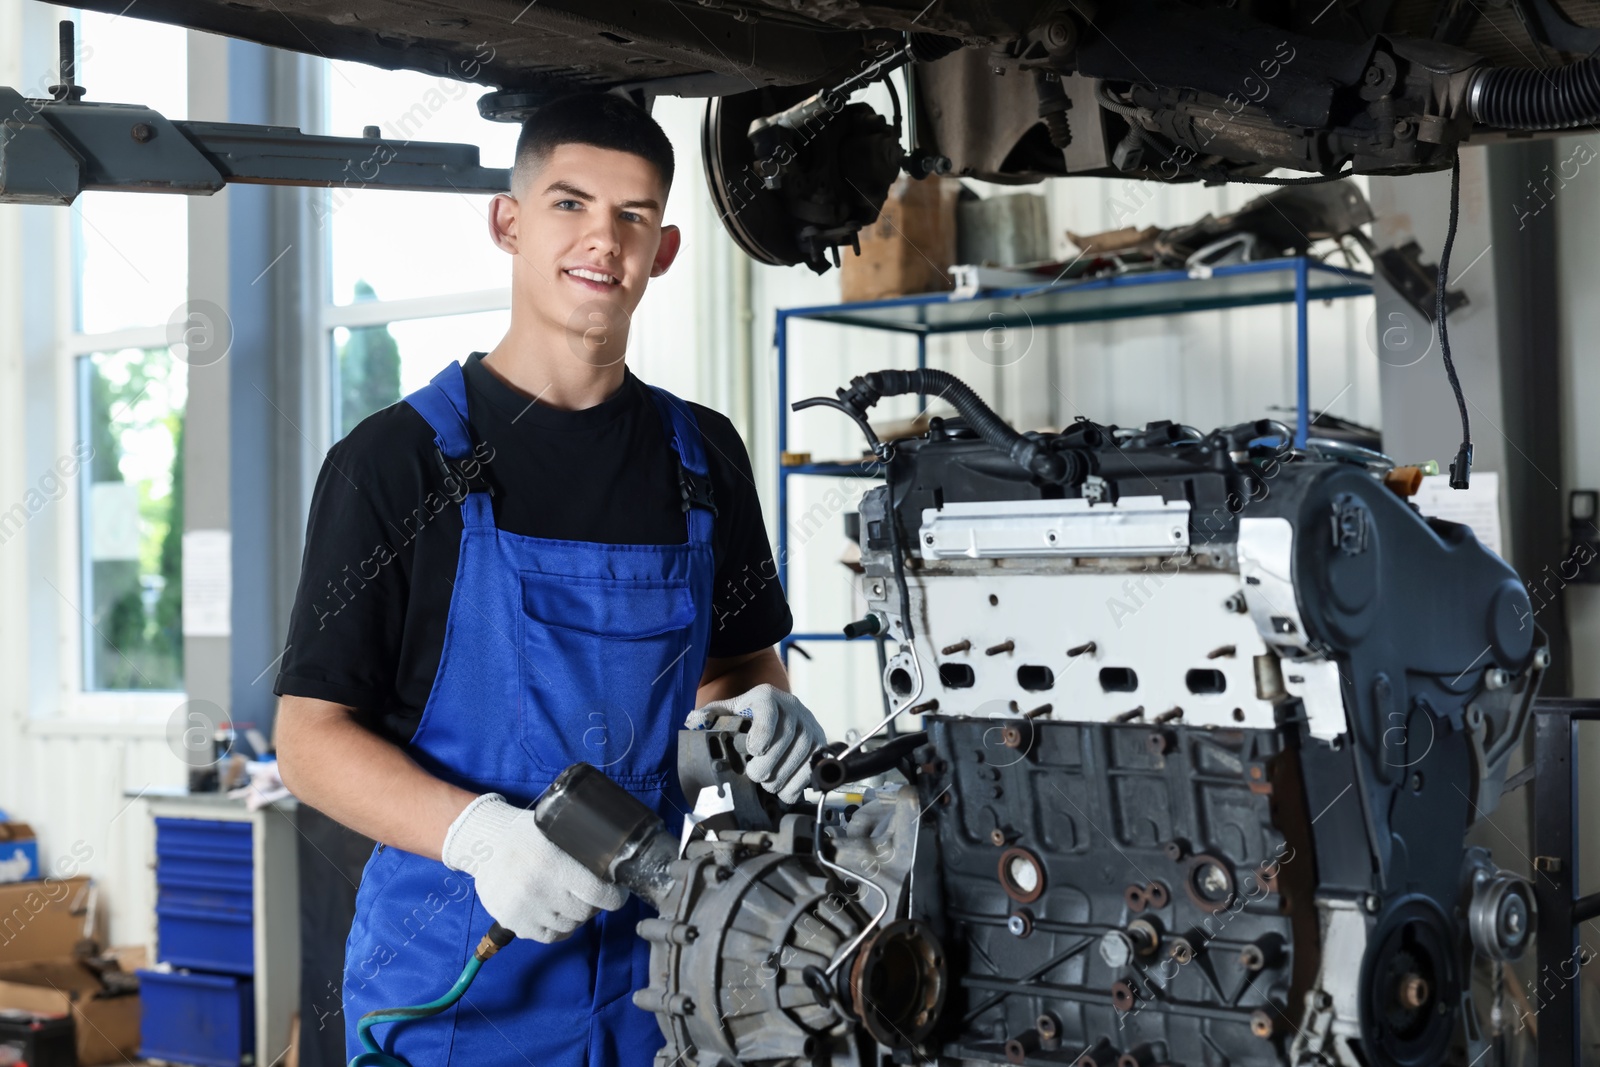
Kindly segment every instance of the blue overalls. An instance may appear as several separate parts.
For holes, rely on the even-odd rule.
[[[513,804],[530,806],[560,771],[577,761],[591,762],[658,812],[676,834],[684,809],[676,775],[677,731],[694,702],[707,653],[713,580],[712,515],[703,487],[709,485],[701,435],[688,405],[660,389],[650,389],[679,462],[688,530],[685,544],[643,545],[588,543],[516,535],[497,529],[488,493],[480,488],[465,494],[459,561],[438,674],[408,752],[429,773],[474,792],[500,792]],[[631,992],[648,984],[648,948],[634,928],[649,912],[632,896],[619,911],[601,913],[564,941],[547,945],[520,938],[494,956],[462,1002],[436,1017],[375,1032],[385,1048],[417,1066],[647,1067],[664,1040],[654,1017],[632,1004]],[[365,868],[347,948],[343,999],[348,1049],[358,1052],[355,1024],[366,1011],[429,1000],[449,988],[491,923],[467,877],[437,862],[379,844]],[[440,452],[458,465],[473,453],[461,367],[453,363],[405,400],[428,420]]]

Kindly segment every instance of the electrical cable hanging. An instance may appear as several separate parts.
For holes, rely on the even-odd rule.
[[[1465,490],[1469,487],[1473,450],[1467,405],[1451,353],[1447,327],[1446,290],[1450,257],[1459,222],[1460,172],[1459,149],[1452,153],[1449,216],[1446,237],[1439,260],[1435,298],[1435,322],[1437,326],[1442,360],[1458,407],[1462,430],[1462,440],[1456,456],[1450,466],[1450,484],[1453,489]]]

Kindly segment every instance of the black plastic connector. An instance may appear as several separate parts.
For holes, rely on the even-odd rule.
[[[1473,446],[1469,443],[1463,443],[1449,469],[1450,479],[1449,483],[1452,489],[1463,490],[1469,488],[1473,451]]]

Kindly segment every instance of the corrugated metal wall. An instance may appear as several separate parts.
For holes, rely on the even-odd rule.
[[[101,916],[109,922],[110,940],[118,944],[145,944],[153,938],[152,827],[142,793],[183,787],[185,772],[160,731],[102,724],[77,725],[36,721],[20,731],[0,732],[0,745],[18,745],[17,776],[0,788],[0,803],[30,820],[41,837],[41,861],[57,875],[89,874],[103,886]]]

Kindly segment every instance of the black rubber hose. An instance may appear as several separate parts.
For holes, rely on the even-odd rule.
[[[856,752],[841,760],[833,756],[824,756],[812,768],[812,781],[814,788],[826,792],[847,784],[893,769],[905,757],[927,742],[928,736],[925,731],[902,735],[875,748]]]
[[[1009,456],[1011,460],[1042,481],[1078,485],[1090,472],[1086,459],[1074,452],[1050,451],[1043,443],[1013,430],[965,383],[948,372],[932,369],[910,371],[890,370],[869,373],[852,379],[849,388],[839,390],[839,399],[863,412],[885,396],[920,394],[938,396],[951,403],[980,437]]]
[[[1590,57],[1554,70],[1501,67],[1486,68],[1476,73],[1468,92],[1468,109],[1474,122],[1501,129],[1561,129],[1600,122],[1600,57]]]

